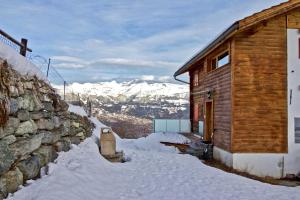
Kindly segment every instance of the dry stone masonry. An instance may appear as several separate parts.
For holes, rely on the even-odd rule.
[[[38,178],[42,167],[46,166],[49,162],[54,161],[57,156],[57,152],[70,150],[71,144],[78,144],[87,137],[91,135],[93,127],[92,123],[87,118],[68,112],[68,104],[58,96],[53,88],[43,81],[39,80],[35,77],[27,76],[22,76],[14,70],[4,61],[0,60],[0,200],[6,197],[8,193],[12,193],[16,191],[20,185],[24,184],[28,180]]]

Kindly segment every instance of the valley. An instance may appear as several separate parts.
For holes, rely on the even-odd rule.
[[[66,97],[68,99],[80,98],[84,103],[91,102],[92,108],[92,114],[105,124],[109,126],[123,138],[137,138],[146,136],[151,133],[153,129],[152,125],[153,119],[189,119],[189,104],[188,100],[189,96],[187,85],[170,83],[150,82],[138,80],[128,82],[123,82],[119,83],[115,81],[110,82],[90,83],[74,83],[68,86]],[[56,88],[60,88],[60,92],[63,86],[55,86]]]

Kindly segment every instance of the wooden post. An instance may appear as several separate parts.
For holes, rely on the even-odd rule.
[[[48,61],[47,72],[47,77],[48,79],[49,69],[51,60],[50,57]]]
[[[90,100],[87,102],[89,102],[88,107],[89,111],[88,112],[88,116],[91,117],[92,115],[92,104]]]
[[[64,81],[64,101],[65,99],[65,93],[66,85],[66,81]]]
[[[21,40],[22,47],[21,45],[20,50],[20,54],[25,57],[26,57],[27,46],[28,40],[23,38]]]

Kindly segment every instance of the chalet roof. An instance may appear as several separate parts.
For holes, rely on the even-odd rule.
[[[285,2],[253,14],[253,15],[249,16],[234,23],[218,36],[212,42],[199,52],[174,73],[175,78],[180,75],[187,72],[193,64],[194,64],[205,56],[210,52],[230,38],[237,33],[247,29],[261,22],[269,19],[273,17],[287,12],[298,7],[300,7],[300,0],[290,0],[286,2]]]

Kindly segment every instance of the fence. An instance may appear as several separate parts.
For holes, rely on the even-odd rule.
[[[51,85],[64,100],[71,103],[75,103],[83,105],[83,104],[78,94],[75,93],[68,83],[63,77],[51,64],[51,60],[50,58],[46,59],[46,58],[40,55],[32,53],[31,49],[27,47],[27,43],[28,43],[27,39],[22,38],[20,42],[15,39],[11,36],[2,30],[0,28],[0,41],[5,44],[9,46],[25,57],[31,62],[36,65],[39,69],[48,79]],[[91,108],[87,108],[88,112]]]
[[[153,122],[153,126],[154,132],[174,132],[183,133],[187,133],[191,132],[191,124],[189,119],[154,119]]]
[[[153,119],[153,131],[154,133],[159,132],[167,132],[186,133],[190,133],[191,131],[191,123],[189,119]],[[199,121],[198,128],[199,130],[197,134],[203,137],[204,131],[204,125],[203,121]]]
[[[20,53],[21,55],[26,56],[26,52],[28,51],[31,52],[33,51],[31,49],[27,47],[27,39],[22,38],[20,43],[19,41],[18,41],[2,30],[0,28],[0,40],[7,45],[10,46]]]

